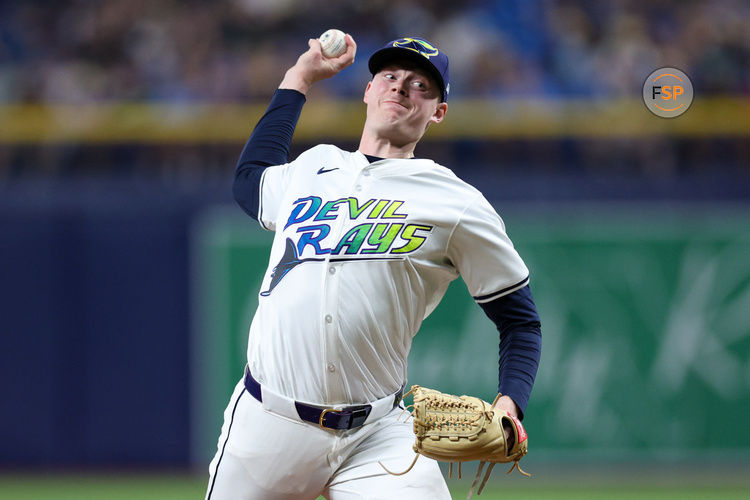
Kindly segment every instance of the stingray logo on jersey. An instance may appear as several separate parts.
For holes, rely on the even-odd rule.
[[[361,201],[354,197],[342,198],[325,202],[315,195],[295,200],[294,206],[284,227],[284,231],[290,230],[294,237],[287,237],[284,255],[272,271],[269,289],[260,294],[267,297],[280,281],[295,267],[305,262],[326,260],[324,255],[331,255],[328,260],[332,262],[374,260],[402,260],[404,255],[414,252],[422,246],[433,229],[432,225],[406,223],[407,214],[402,212],[404,202],[399,200],[375,199]],[[338,238],[331,237],[332,226],[326,221],[333,221],[340,217],[359,222]],[[306,252],[316,257],[301,257]]]
[[[433,56],[437,56],[439,54],[439,50],[428,42],[424,40],[413,38],[402,38],[393,42],[393,46],[396,47],[404,48],[415,51],[428,59]]]

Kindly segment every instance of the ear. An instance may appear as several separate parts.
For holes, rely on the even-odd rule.
[[[368,93],[372,85],[372,81],[369,81],[364,92],[363,98],[363,102],[366,103],[367,103]]]
[[[444,102],[440,102],[437,106],[436,110],[430,120],[431,123],[438,123],[442,122],[445,117],[447,113],[448,105]]]

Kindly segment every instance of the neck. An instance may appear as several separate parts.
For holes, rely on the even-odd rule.
[[[414,157],[414,150],[416,142],[409,143],[401,145],[395,144],[390,140],[381,138],[375,138],[367,134],[363,134],[358,149],[361,153],[382,158],[410,158]]]

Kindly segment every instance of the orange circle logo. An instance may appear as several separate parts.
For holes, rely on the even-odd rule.
[[[665,118],[673,118],[681,115],[687,110],[693,101],[694,93],[692,83],[685,73],[675,68],[664,67],[654,71],[646,80],[643,87],[643,98],[647,108],[656,115]]]

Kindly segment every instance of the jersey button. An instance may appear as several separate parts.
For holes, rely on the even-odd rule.
[[[362,191],[362,186],[360,185],[356,185],[355,187],[355,191]]]
[[[329,273],[332,275],[336,273],[336,269],[334,267],[330,267],[329,269]]]
[[[363,172],[363,174],[365,177],[369,177],[371,174],[369,170],[367,170]]]
[[[328,372],[332,373],[335,372],[336,369],[333,363],[329,363],[328,362],[327,367]]]
[[[325,321],[328,323],[332,323],[333,319],[331,315],[330,314],[325,316]]]

